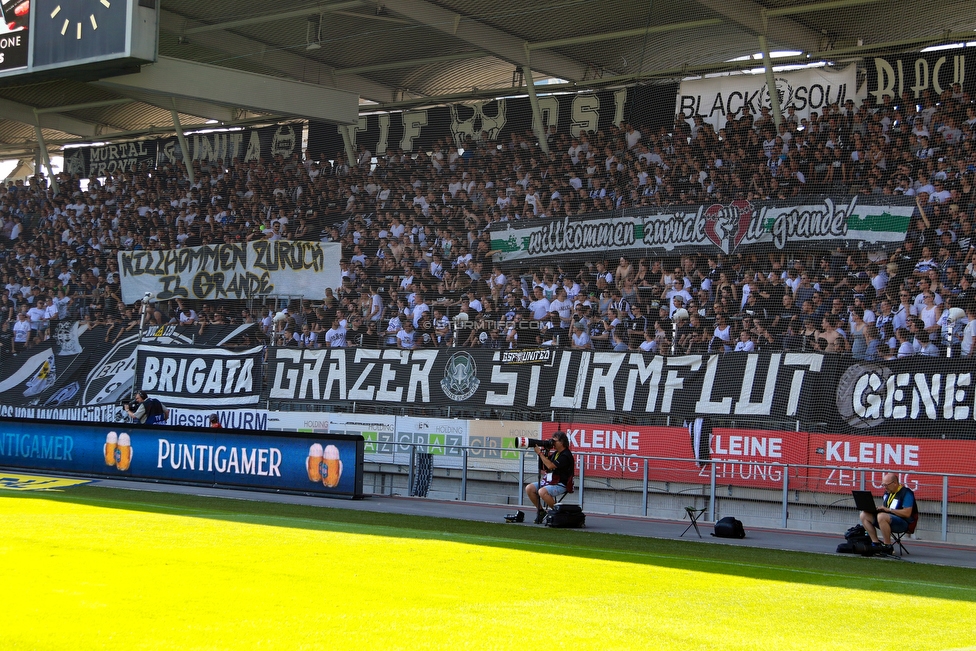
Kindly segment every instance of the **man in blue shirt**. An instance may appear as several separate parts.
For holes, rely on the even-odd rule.
[[[860,514],[860,520],[862,524],[872,541],[872,547],[884,553],[892,553],[891,534],[907,532],[911,521],[917,518],[917,514],[914,494],[912,490],[900,484],[897,474],[889,472],[883,476],[883,486],[886,492],[882,500],[883,504],[874,515],[863,510]],[[883,543],[879,540],[877,529],[881,531]]]

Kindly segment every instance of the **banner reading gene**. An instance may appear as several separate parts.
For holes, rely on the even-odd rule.
[[[244,244],[221,244],[160,251],[123,251],[118,254],[123,302],[131,304],[150,292],[158,301],[178,298],[203,300],[242,299],[263,296],[291,296],[322,297],[326,288],[337,288],[341,283],[339,264],[341,244],[285,240],[269,241],[261,240]]]

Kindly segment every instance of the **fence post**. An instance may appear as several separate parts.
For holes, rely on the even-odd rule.
[[[948,518],[948,487],[949,479],[947,475],[943,475],[942,500],[942,511],[941,534],[941,540],[946,543],[947,540]]]
[[[413,444],[409,444],[410,446],[409,468],[408,473],[408,496],[414,496],[415,463],[415,448]]]
[[[583,508],[584,492],[584,477],[585,459],[585,455],[581,455],[581,460],[579,474],[579,505],[581,509]]]
[[[462,465],[461,488],[461,501],[466,501],[466,492],[467,472],[468,468],[467,464],[468,456],[468,450],[465,446],[462,450]]]
[[[643,462],[643,484],[642,507],[642,515],[646,518],[648,510],[648,460],[646,457]]]
[[[787,464],[784,469],[782,493],[782,528],[787,529],[788,511],[788,487],[789,467]]]
[[[710,461],[710,486],[709,509],[709,521],[715,522],[716,489],[716,470],[714,461]]]
[[[518,496],[518,505],[523,507],[524,501],[524,488],[525,484],[524,471],[524,463],[525,453],[523,450],[519,450],[519,484],[517,488]]]

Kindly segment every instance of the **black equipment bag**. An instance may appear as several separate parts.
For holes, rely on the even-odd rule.
[[[585,526],[585,515],[580,506],[574,505],[558,504],[549,511],[545,519],[545,525],[549,527],[562,528],[579,528]]]
[[[866,533],[862,525],[858,524],[848,529],[844,534],[846,542],[839,544],[836,550],[837,553],[844,553],[859,554],[867,556],[873,555],[876,551],[872,546],[871,539]]]
[[[742,522],[733,517],[725,517],[715,523],[713,536],[725,538],[736,538],[740,539],[745,538],[745,534]]]

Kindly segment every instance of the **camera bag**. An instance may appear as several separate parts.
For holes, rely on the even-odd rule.
[[[715,523],[713,536],[725,538],[736,538],[740,539],[745,538],[745,534],[742,522],[733,517],[725,517]]]
[[[557,504],[554,508],[549,511],[545,520],[545,525],[549,527],[560,528],[579,528],[585,526],[585,515],[580,506],[569,504]]]

